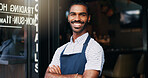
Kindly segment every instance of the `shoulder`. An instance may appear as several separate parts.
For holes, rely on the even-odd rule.
[[[104,52],[102,46],[96,41],[92,38],[91,38],[89,42],[85,53],[86,53],[86,58],[87,62],[85,66],[85,70],[97,70],[102,71],[103,66],[104,62]]]
[[[54,54],[53,59],[59,59],[60,55],[68,43],[65,44],[58,48],[57,49]]]
[[[88,48],[92,50],[99,51],[103,51],[103,49],[101,45],[95,40],[92,38],[91,38],[88,44]]]
[[[66,44],[67,46],[69,42],[63,45],[58,48],[57,48],[56,52],[62,52],[66,46]]]

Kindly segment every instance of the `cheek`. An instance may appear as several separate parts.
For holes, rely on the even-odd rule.
[[[68,21],[70,21],[70,16],[68,16]]]
[[[72,20],[72,18],[68,18],[68,21],[71,22]]]
[[[68,23],[70,21],[68,17]]]
[[[83,17],[81,18],[85,23],[87,21],[87,17]]]
[[[85,23],[89,21],[86,19],[83,20]]]

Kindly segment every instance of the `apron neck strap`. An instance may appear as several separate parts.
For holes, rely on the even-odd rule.
[[[83,45],[83,50],[85,51],[86,48],[91,37],[88,35],[87,39],[86,39],[84,44]],[[62,56],[64,52],[68,44],[67,44],[61,54]],[[84,47],[85,45],[85,49]]]
[[[91,37],[88,35],[87,39],[86,39],[84,44],[82,45],[87,45]]]

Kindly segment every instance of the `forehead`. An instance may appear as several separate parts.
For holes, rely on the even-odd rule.
[[[87,10],[86,6],[82,5],[72,5],[70,9],[70,12],[86,12],[87,14]]]

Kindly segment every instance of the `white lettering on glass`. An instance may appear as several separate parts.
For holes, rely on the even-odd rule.
[[[38,61],[37,57],[38,51],[38,0],[35,0],[36,3],[34,7],[35,9],[34,19],[35,21],[35,26],[34,24],[36,31],[35,40],[34,41],[36,44],[36,50],[34,54],[35,60],[34,58],[35,62],[35,69],[34,69],[37,74],[38,72]]]
[[[0,11],[7,11],[7,4],[4,3],[0,3]]]

